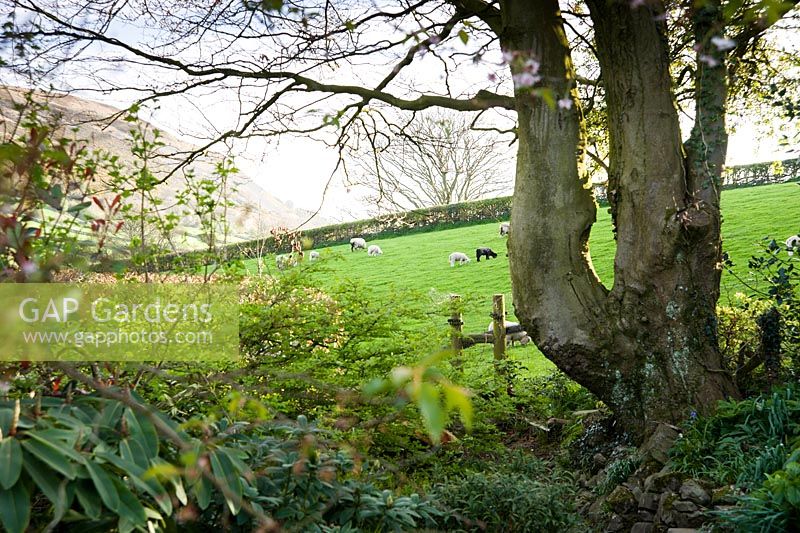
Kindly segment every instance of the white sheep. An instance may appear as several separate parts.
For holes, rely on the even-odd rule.
[[[455,266],[456,263],[460,264],[464,264],[470,262],[470,258],[465,254],[461,252],[454,252],[449,255],[449,262],[451,267]]]
[[[318,251],[314,250],[315,251],[310,251],[309,256],[309,261],[314,261],[319,259],[320,257],[320,255]]]
[[[800,248],[800,234],[795,234],[797,235],[793,235],[786,239],[785,243],[789,256],[793,256],[794,251]]]
[[[499,232],[500,236],[505,236],[509,234],[510,228],[510,222],[502,222],[501,224],[500,222],[500,227]]]
[[[382,249],[377,245],[370,245],[367,251],[368,256],[377,256],[382,255]]]
[[[355,250],[356,249],[366,249],[367,245],[365,239],[358,237],[354,237],[350,239],[351,251],[351,252]]]
[[[506,334],[506,345],[511,344],[513,347],[514,341],[519,342],[522,346],[526,345],[532,341],[532,340],[525,330]],[[516,322],[505,321],[505,327],[507,328],[519,326],[520,324]],[[487,333],[492,335],[494,326],[492,321],[490,322],[487,329]]]

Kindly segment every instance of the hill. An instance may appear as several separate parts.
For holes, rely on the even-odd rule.
[[[349,246],[343,245],[319,250],[330,271],[319,277],[322,286],[347,279],[358,280],[368,285],[377,297],[385,296],[394,289],[411,289],[427,293],[435,300],[444,301],[450,293],[461,294],[466,306],[464,314],[466,332],[481,332],[490,320],[492,294],[505,293],[509,315],[513,314],[508,259],[505,255],[505,239],[498,234],[498,224],[493,222],[475,225],[375,240],[369,244],[378,244],[384,252],[380,257],[368,257],[364,251],[350,252]],[[800,187],[795,182],[722,191],[723,227],[723,247],[735,264],[734,271],[740,278],[747,279],[747,260],[759,251],[758,244],[766,235],[781,240],[800,229]],[[613,281],[613,259],[615,248],[609,212],[601,207],[590,241],[593,262],[600,278],[609,287]],[[749,287],[725,271],[722,280],[721,303],[726,303],[737,292],[751,292]],[[529,357],[536,352],[530,347],[510,351],[532,369],[549,367],[549,363],[538,357]],[[469,264],[450,268],[446,257],[453,251],[461,251],[473,258]],[[475,247],[489,246],[498,253],[498,258],[478,263],[474,260]],[[471,349],[483,354],[480,359],[486,361],[491,360],[491,347],[484,346]]]
[[[88,148],[102,150],[117,156],[123,164],[130,165],[134,160],[129,143],[131,124],[119,118],[110,121],[110,117],[120,116],[121,110],[107,105],[69,95],[60,95],[48,99],[49,112],[59,115],[65,131],[76,127],[76,137],[87,142]],[[233,204],[229,209],[228,217],[234,242],[253,238],[269,233],[269,229],[277,226],[296,227],[311,217],[312,213],[289,206],[257,185],[249,176],[239,174],[234,179],[235,190],[230,199]],[[0,117],[7,124],[13,123],[19,115],[14,105],[25,101],[25,90],[4,86],[0,91]],[[163,154],[171,154],[188,152],[197,148],[162,129]],[[169,205],[183,185],[183,178],[177,173],[157,189],[157,196]],[[191,165],[197,176],[211,176],[215,163],[223,158],[223,154],[211,153],[200,158]],[[187,218],[182,221],[182,230],[188,234],[190,245],[198,245],[196,238],[199,234],[197,221]],[[330,223],[325,219],[317,216],[304,227],[309,228]],[[165,158],[157,168],[164,171],[172,161]],[[154,127],[144,122],[150,128]]]

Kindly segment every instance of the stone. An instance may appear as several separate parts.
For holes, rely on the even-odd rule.
[[[687,500],[701,506],[706,506],[710,504],[712,500],[711,496],[708,493],[696,480],[690,479],[682,484],[679,490],[679,494],[683,500]]]
[[[672,503],[672,509],[678,512],[683,513],[693,513],[699,510],[696,504],[690,501],[679,500]]]
[[[648,492],[644,492],[639,500],[639,509],[643,509],[647,510],[654,511],[658,509],[660,495],[657,493]]]
[[[624,514],[635,511],[637,508],[637,502],[632,492],[627,488],[619,484],[608,496],[606,502],[615,513]]]
[[[652,533],[654,530],[654,525],[649,522],[638,522],[633,525],[629,533]]]
[[[637,514],[639,521],[644,522],[653,522],[655,516],[654,512],[648,510],[644,510],[640,509]]]
[[[604,530],[604,532],[609,533],[614,533],[623,530],[625,525],[624,520],[620,515],[614,514]]]
[[[598,468],[602,468],[606,465],[608,461],[607,459],[603,454],[598,452],[592,457],[593,464]]]
[[[639,452],[643,459],[651,458],[664,465],[668,459],[668,451],[677,439],[679,435],[679,430],[674,426],[660,422],[650,436],[640,448]]]
[[[681,515],[673,510],[672,505],[677,498],[676,494],[669,492],[665,492],[660,495],[658,509],[656,515],[658,521],[668,526],[682,526],[685,521],[680,519]]]
[[[643,493],[638,483],[633,483],[625,482],[621,484],[628,489],[633,494],[636,501],[638,502],[642,496]]]
[[[662,471],[652,474],[646,478],[644,486],[644,492],[654,492],[658,493],[666,491],[672,492],[677,491],[681,484],[683,475],[679,473],[671,471]]]

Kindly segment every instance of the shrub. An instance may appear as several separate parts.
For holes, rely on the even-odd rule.
[[[473,531],[529,532],[533,526],[538,531],[566,531],[579,528],[579,519],[574,506],[574,489],[571,484],[556,481],[548,483],[535,480],[523,474],[500,472],[476,472],[449,480],[436,486],[430,496],[442,509],[445,516],[440,525],[444,529],[461,529]]]
[[[785,462],[782,468],[766,476],[761,486],[745,496],[741,497],[737,507],[717,514],[723,526],[730,527],[733,531],[746,532],[758,532],[765,533],[790,531],[800,523],[800,447],[798,447]]]
[[[718,484],[736,483],[745,488],[761,483],[764,477],[781,464],[780,454],[790,440],[800,435],[800,400],[798,400],[795,386],[789,385],[770,394],[738,402],[721,401],[714,416],[694,418],[685,427],[682,435],[671,450],[671,464],[674,469],[696,477],[705,477]]]

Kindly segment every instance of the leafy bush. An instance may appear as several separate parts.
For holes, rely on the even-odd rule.
[[[123,402],[92,396],[4,402],[0,405],[0,510],[0,521],[9,533],[23,532],[28,527],[54,527],[65,521],[78,528],[117,529],[122,532],[174,529],[177,524],[202,530],[219,527],[248,531],[272,522],[288,529],[319,531],[332,527],[390,531],[403,531],[433,524],[440,512],[428,501],[414,495],[399,498],[358,478],[360,469],[345,453],[327,450],[317,438],[322,432],[301,417],[296,424],[270,425],[192,420],[182,426],[144,405],[135,393],[131,393],[137,409]]]
[[[566,531],[579,528],[580,522],[574,506],[574,488],[571,483],[559,481],[545,482],[535,480],[525,474],[502,472],[474,472],[436,485],[430,496],[441,507],[445,515],[440,527],[449,530],[527,532],[533,527],[538,531]]]
[[[640,463],[640,459],[631,453],[635,451],[634,449],[626,450],[630,455],[613,460],[606,469],[605,476],[596,487],[596,492],[602,495],[610,493],[616,486],[626,481],[631,474],[636,470]]]
[[[800,446],[790,456],[781,469],[767,475],[761,486],[741,498],[737,507],[717,514],[722,524],[738,532],[758,532],[765,533],[790,531],[800,523]]]
[[[672,467],[693,477],[705,477],[718,484],[736,483],[745,488],[761,483],[764,477],[782,463],[781,452],[792,439],[800,436],[800,405],[795,386],[789,385],[770,394],[738,402],[732,401],[721,401],[714,416],[708,417],[699,417],[688,422],[682,434],[670,452]]]

